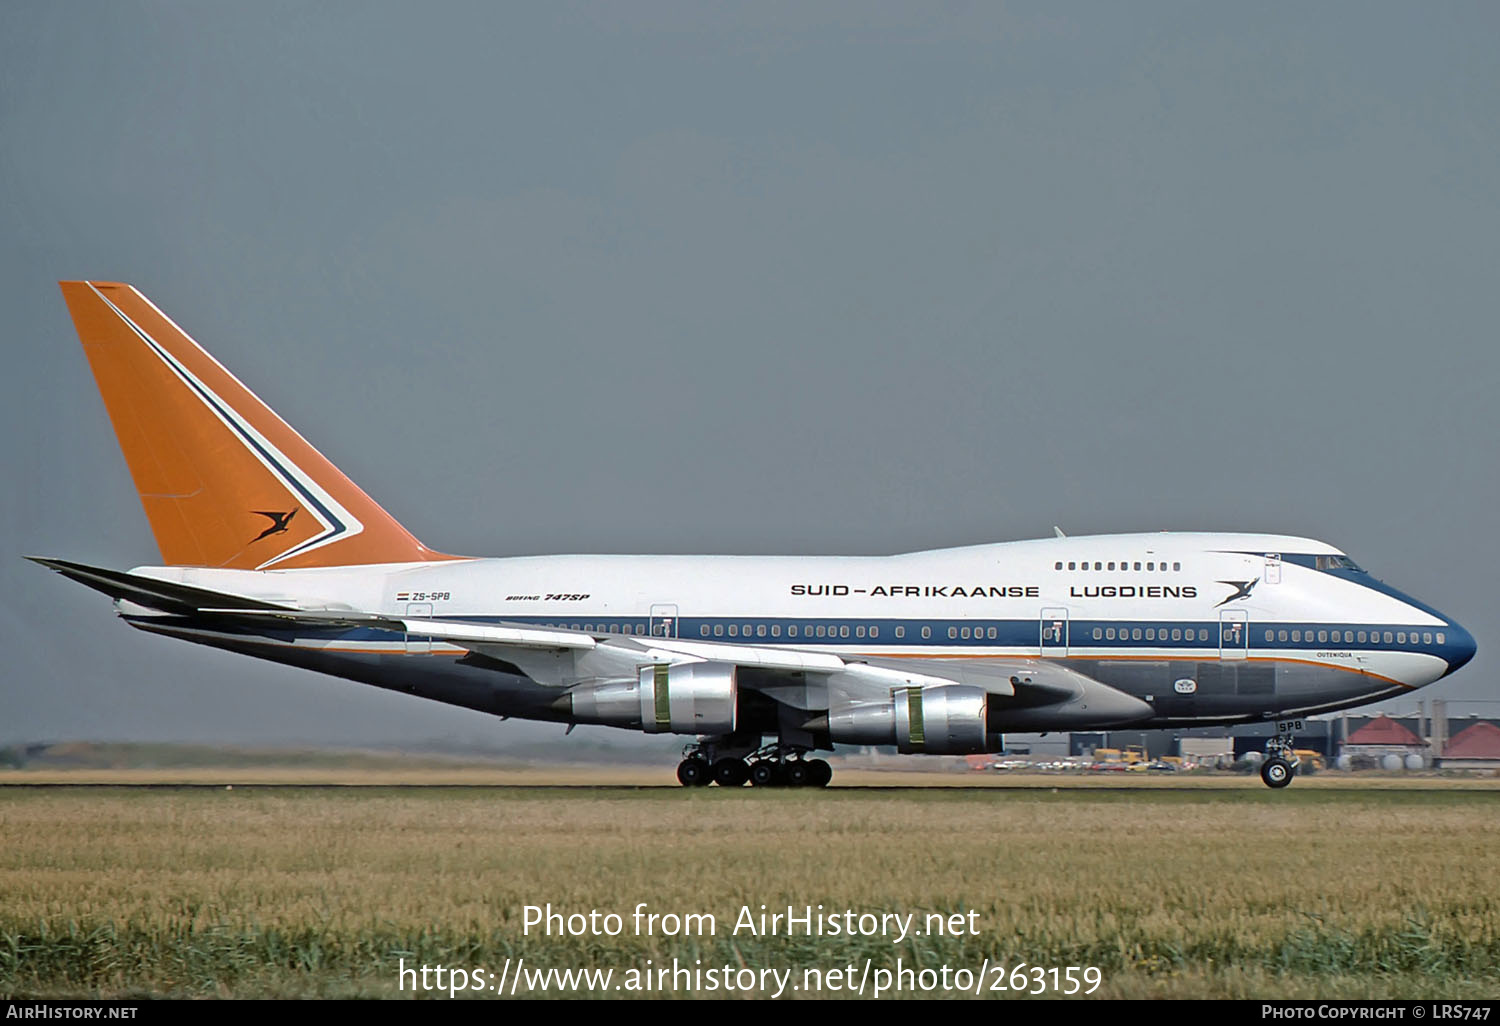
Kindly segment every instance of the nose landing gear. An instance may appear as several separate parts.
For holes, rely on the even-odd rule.
[[[1300,761],[1294,751],[1295,731],[1302,727],[1302,720],[1290,720],[1277,722],[1277,733],[1266,744],[1266,757],[1259,770],[1264,784],[1274,789],[1284,788],[1291,783]]]
[[[1266,759],[1262,764],[1260,771],[1263,782],[1268,786],[1275,789],[1283,788],[1289,785],[1294,775],[1294,767],[1289,761],[1279,756],[1273,756]]]

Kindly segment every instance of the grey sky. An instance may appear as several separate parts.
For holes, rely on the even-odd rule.
[[[0,595],[0,741],[64,737],[354,741],[505,738],[540,730],[131,632],[103,599],[19,559],[32,552],[127,568],[159,558],[55,283],[76,276],[128,280],[142,289],[427,544],[454,553],[496,555],[575,551],[878,553],[1047,535],[1152,529],[1281,531],[1323,538],[1470,627],[1481,647],[1473,664],[1422,696],[1490,700],[1500,624],[1495,600],[1500,269],[1500,9],[1493,4],[707,4],[9,3],[0,6],[0,283],[10,367],[1,384]]]

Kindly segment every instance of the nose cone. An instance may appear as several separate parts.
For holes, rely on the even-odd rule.
[[[1447,673],[1451,674],[1469,662],[1476,653],[1477,645],[1472,635],[1456,622],[1449,620],[1446,632],[1446,643],[1441,653],[1448,663]]]

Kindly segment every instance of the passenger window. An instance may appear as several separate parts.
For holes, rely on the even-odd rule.
[[[773,637],[779,638],[781,633],[781,626],[773,624],[770,630],[772,638]]]
[[[847,639],[850,635],[850,630],[847,624],[840,627],[840,636]]]
[[[1096,640],[1100,640],[1102,635],[1102,630],[1098,627],[1094,627],[1092,633],[1092,637]],[[1114,634],[1113,629],[1110,629],[1108,633],[1109,637],[1113,638]]]
[[[1137,560],[1134,564],[1134,570],[1139,572],[1142,568],[1142,564]]]
[[[758,637],[765,637],[767,634],[767,627],[763,623],[757,626],[756,633]]]
[[[1291,640],[1294,642],[1301,642],[1301,630],[1293,630],[1291,633]]]
[[[1357,632],[1357,641],[1360,643],[1365,643],[1367,640],[1367,632],[1362,630]]]
[[[1268,628],[1265,632],[1265,641],[1270,642],[1274,640],[1274,632]]]
[[[1441,645],[1445,644],[1445,634],[1442,632],[1438,632],[1436,635],[1436,640],[1437,644]]]
[[[705,623],[700,628],[700,632],[701,636],[705,637],[709,636],[710,630],[709,625]]]
[[[798,627],[794,624],[788,625],[788,636],[794,638],[798,636]]]
[[[970,638],[970,630],[967,626],[961,629],[961,637],[966,640]]]
[[[1155,628],[1146,628],[1145,633],[1147,640],[1155,640]]]
[[[857,638],[865,638],[865,627],[862,625],[858,625],[855,632]]]
[[[738,626],[734,624],[730,624],[728,629],[730,637],[738,637]]]
[[[1383,642],[1386,644],[1391,644],[1393,640],[1392,632],[1386,630],[1383,634]]]
[[[1285,643],[1289,637],[1288,631],[1284,629],[1278,630],[1278,640]]]
[[[752,625],[748,624],[744,624],[742,631],[744,636],[747,637],[751,637],[753,632],[752,631]]]
[[[1134,628],[1131,633],[1132,635],[1132,640],[1138,641],[1142,639],[1142,628]]]
[[[1173,571],[1181,571],[1181,566],[1180,562],[1173,562]]]
[[[1155,566],[1154,562],[1147,562],[1146,567],[1147,571],[1155,571]]]
[[[1181,641],[1181,628],[1174,628],[1172,631],[1171,640],[1176,641]]]
[[[904,639],[904,625],[899,625],[895,627],[895,637],[898,639]]]
[[[1343,641],[1347,644],[1353,642],[1353,632],[1348,630],[1343,632]]]
[[[957,639],[957,628],[949,626],[948,631],[948,635],[949,639]]]
[[[820,638],[825,637],[827,630],[826,625],[821,625],[821,624],[816,627],[816,636]]]
[[[1063,566],[1062,562],[1055,562],[1055,570],[1062,570]]]
[[[1112,561],[1108,563],[1108,570],[1113,571],[1115,570],[1115,563]]]
[[[1102,569],[1102,562],[1096,561],[1094,564],[1094,570],[1098,571]]]
[[[1076,570],[1076,565],[1074,561],[1070,561],[1068,564],[1068,570]]]
[[[924,625],[921,630],[921,635],[923,639],[929,639],[931,635],[930,627]]]
[[[1318,639],[1319,643],[1327,643],[1327,630],[1318,630]]]
[[[1423,644],[1432,644],[1432,637],[1431,633],[1427,632],[1423,632],[1422,639]]]
[[[874,638],[879,638],[879,626],[871,626],[869,629],[869,637]]]
[[[997,628],[992,626],[988,628],[987,633],[988,638],[992,640],[997,638]]]
[[[1405,632],[1397,632],[1396,637],[1396,642],[1399,644],[1406,644],[1406,636]]]
[[[1208,637],[1208,630],[1205,628],[1200,628],[1198,634],[1199,632],[1199,641],[1207,641]]]

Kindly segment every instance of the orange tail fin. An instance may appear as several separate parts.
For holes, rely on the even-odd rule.
[[[169,564],[248,569],[277,569],[451,559],[426,548],[131,285],[119,283],[77,281],[60,284],[165,563]]]

